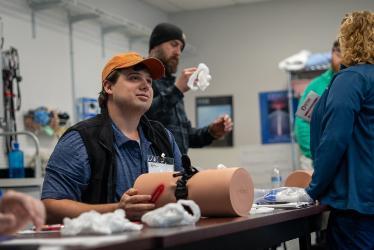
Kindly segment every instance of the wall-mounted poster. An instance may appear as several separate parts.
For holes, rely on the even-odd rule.
[[[196,119],[197,127],[200,128],[207,126],[211,123],[218,117],[226,114],[230,116],[233,121],[233,107],[232,96],[218,96],[216,97],[196,97]],[[226,135],[226,136],[219,140],[215,140],[210,146],[215,147],[222,147],[233,146],[233,131]]]
[[[263,144],[274,143],[288,143],[291,141],[290,134],[291,129],[290,126],[289,111],[289,107],[287,95],[287,91],[273,91],[269,92],[263,92],[259,93],[261,124],[262,142]],[[293,102],[294,110],[296,109],[297,103],[296,98]]]

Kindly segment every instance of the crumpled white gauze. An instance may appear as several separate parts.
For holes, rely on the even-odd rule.
[[[220,163],[220,164],[217,165],[217,169],[223,169],[227,168],[225,165]]]
[[[122,209],[118,209],[113,212],[109,213],[101,214],[95,211],[91,211],[83,213],[78,217],[73,219],[67,218],[67,217],[63,219],[64,226],[61,230],[62,235],[92,234],[103,234],[107,235],[120,232],[127,231],[138,231],[142,229],[143,225],[136,224],[131,222],[125,218],[125,211]]]
[[[200,209],[198,205],[194,201],[190,200],[178,200],[177,203],[169,203],[164,206],[149,212],[148,212],[142,216],[141,221],[151,227],[168,227],[184,225],[191,225],[196,223],[200,219],[201,215]],[[184,206],[189,207],[192,212],[192,216],[184,207]]]
[[[300,70],[304,68],[310,55],[311,55],[311,52],[306,50],[303,50],[298,53],[287,58],[281,61],[278,66],[281,70],[291,71],[296,70]]]
[[[203,63],[200,63],[198,66],[197,70],[191,75],[188,81],[187,85],[191,90],[195,91],[199,89],[203,91],[210,85],[209,81],[211,80],[211,76],[209,72],[209,68]]]
[[[312,203],[313,199],[307,194],[304,188],[292,187],[279,187],[281,188],[271,189],[269,193],[264,196],[264,200],[270,202],[308,202]]]

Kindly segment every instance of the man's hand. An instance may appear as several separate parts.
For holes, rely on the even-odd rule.
[[[180,76],[177,80],[175,84],[178,89],[183,93],[187,92],[189,90],[189,86],[188,88],[187,84],[190,77],[197,69],[196,67],[191,67],[193,68],[187,68],[183,70]]]
[[[7,191],[3,197],[0,202],[0,234],[12,234],[22,229],[30,222],[34,224],[37,230],[40,230],[45,222],[46,214],[45,209],[43,203],[39,200],[33,198],[25,194],[12,191]]]
[[[119,205],[119,209],[120,208],[124,209],[126,213],[126,217],[130,220],[139,220],[143,214],[154,209],[155,208],[155,204],[150,202],[151,198],[151,195],[137,195],[138,191],[134,188],[130,188],[129,190],[125,192],[121,198]]]
[[[211,135],[216,139],[222,138],[223,136],[232,131],[233,125],[233,123],[231,119],[228,115],[224,115],[217,118],[214,122],[210,124],[208,130]]]

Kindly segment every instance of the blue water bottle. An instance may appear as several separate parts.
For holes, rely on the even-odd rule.
[[[12,143],[12,148],[11,153],[10,151],[8,155],[9,171],[9,177],[12,178],[23,178],[25,177],[24,160],[24,156],[23,152],[19,149],[19,143],[15,141],[15,142]]]

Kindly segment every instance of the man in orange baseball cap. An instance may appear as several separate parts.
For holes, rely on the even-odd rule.
[[[139,175],[151,171],[148,160],[149,156],[164,156],[174,159],[174,165],[168,165],[168,171],[177,171],[182,170],[180,152],[171,133],[163,127],[160,123],[148,120],[144,115],[151,105],[153,97],[152,80],[161,78],[164,74],[164,66],[157,58],[144,58],[137,53],[130,52],[116,55],[109,60],[102,71],[102,89],[99,95],[99,104],[101,108],[101,113],[95,117],[78,123],[67,130],[58,143],[48,163],[41,197],[47,209],[47,222],[52,223],[60,223],[64,217],[75,217],[86,211],[95,210],[99,212],[111,212],[118,208],[125,209],[127,218],[135,220],[139,219],[141,215],[154,208],[150,195],[138,195],[136,190],[132,188],[135,180]]]

